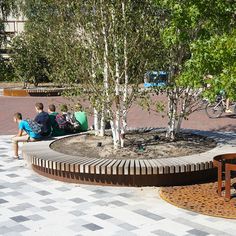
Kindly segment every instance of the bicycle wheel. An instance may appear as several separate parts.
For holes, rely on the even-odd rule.
[[[222,104],[223,103],[214,104],[208,103],[206,106],[205,110],[208,117],[211,118],[219,118],[222,114],[224,110],[224,108]]]

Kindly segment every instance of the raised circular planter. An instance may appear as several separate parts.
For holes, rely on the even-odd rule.
[[[158,159],[137,160],[133,159],[126,160],[93,158],[78,156],[73,156],[60,153],[51,149],[50,144],[54,141],[52,140],[33,143],[28,143],[23,146],[23,156],[28,162],[32,166],[33,170],[40,174],[50,178],[67,182],[93,184],[131,186],[164,186],[190,184],[203,182],[216,179],[217,175],[216,168],[213,167],[213,157],[217,154],[228,152],[232,152],[233,148],[232,146],[228,147],[227,145],[222,146],[221,143],[215,148],[207,152],[189,156]]]
[[[15,96],[19,97],[32,96],[60,96],[61,94],[65,89],[66,88],[39,88],[29,89],[11,88],[4,88],[2,94],[3,92],[3,96]]]

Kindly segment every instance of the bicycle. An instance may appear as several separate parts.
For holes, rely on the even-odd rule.
[[[216,100],[215,103],[212,103],[208,102],[205,108],[205,111],[208,117],[211,118],[218,118],[225,112],[226,108],[226,98],[223,96],[219,95]],[[234,111],[232,112],[236,113],[236,104],[234,104]]]

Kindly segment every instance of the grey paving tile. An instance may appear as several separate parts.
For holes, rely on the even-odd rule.
[[[97,193],[95,194],[91,194],[90,196],[97,199],[109,198],[115,195],[107,193]]]
[[[43,190],[36,192],[38,194],[44,196],[50,195],[51,193],[47,191]]]
[[[0,204],[3,204],[8,202],[8,201],[4,199],[0,199]]]
[[[208,233],[200,230],[194,229],[187,231],[189,233],[193,235],[199,236],[203,236],[210,235]]]
[[[23,235],[19,232],[15,233],[17,232],[9,232],[3,235],[6,236],[21,236]]]
[[[125,193],[120,193],[119,195],[125,198],[129,198],[133,197],[133,194]]]
[[[79,198],[74,198],[69,200],[72,201],[76,203],[80,203],[87,202],[83,199]]]
[[[157,235],[164,236],[178,236],[176,234],[172,234],[164,230],[159,229],[157,230],[152,231],[152,233]]]
[[[93,204],[103,206],[108,206],[108,202],[107,202],[103,200],[98,200],[100,201],[94,201]]]
[[[164,219],[165,219],[165,218],[159,215],[154,214],[148,211],[141,209],[137,209],[139,210],[134,210],[134,212],[148,218],[158,221]]]
[[[44,206],[46,207],[41,207],[41,209],[49,212],[58,210],[58,209],[52,206]]]
[[[71,214],[76,216],[80,216],[87,215],[85,213],[79,210],[75,210],[68,213],[72,213]]]
[[[192,211],[185,211],[188,215],[195,216],[196,216],[200,214]]]
[[[136,236],[139,235],[130,231],[122,230],[115,232],[111,235],[114,236]]]
[[[29,219],[21,215],[18,216],[12,217],[11,218],[11,219],[17,222],[22,222],[30,220]]]
[[[47,204],[51,204],[57,202],[55,200],[51,199],[47,199],[49,198],[40,200],[42,202]]]
[[[231,234],[226,234],[222,231],[216,229],[205,225],[199,224],[184,218],[174,218],[176,219],[172,219],[176,222],[180,223],[184,225],[186,225],[198,230],[206,232],[210,234],[216,235],[218,236],[219,234],[219,236],[223,235],[227,236],[225,235],[229,235]]]
[[[6,195],[11,196],[16,196],[23,195],[21,193],[16,191],[11,191],[13,192],[10,192]]]
[[[37,214],[33,214],[35,215],[30,215],[26,217],[33,221],[37,221],[45,219],[46,218],[44,218],[41,216]]]
[[[98,188],[99,189],[94,189],[93,192],[101,194],[108,194],[108,192],[102,189]]]
[[[96,217],[100,219],[105,220],[113,218],[112,216],[102,213],[94,215]]]
[[[161,236],[176,236],[176,235],[163,230],[157,229],[159,230],[152,231],[151,233]]]
[[[122,223],[124,224],[121,224],[118,226],[126,230],[130,231],[138,229],[137,227],[127,223]]]
[[[79,232],[86,231],[86,229],[82,226],[79,224],[74,224],[69,226],[68,227],[68,228],[77,233]],[[83,235],[84,236],[84,234],[80,234]],[[86,235],[88,235],[87,233]]]
[[[14,207],[10,207],[9,209],[15,212],[22,211],[23,211],[30,208],[35,207],[31,204],[27,203],[21,203],[23,204],[18,204],[18,205]]]
[[[10,228],[12,232],[13,230],[15,233],[28,231],[30,229],[20,224],[17,225]]]
[[[18,177],[19,177],[19,175],[13,174],[7,174],[6,176],[13,178]]]
[[[58,187],[60,188],[55,188],[58,190],[63,192],[71,190],[69,188],[65,187]]]
[[[92,231],[96,231],[102,229],[103,229],[103,228],[95,224],[91,223],[89,224],[82,225],[83,227]]]
[[[9,232],[11,232],[11,229],[7,228],[9,227],[3,226],[1,227],[0,228],[0,235],[3,235]]]
[[[108,203],[111,204],[118,206],[123,206],[128,204],[117,200],[116,201],[112,201]]]
[[[43,178],[35,178],[35,176],[32,180],[32,181],[40,183],[41,182],[46,182],[47,180]]]
[[[15,190],[16,189],[23,188],[21,187],[27,185],[27,183],[23,182],[13,182],[15,183],[11,183],[7,186],[9,186],[9,188],[11,188]]]

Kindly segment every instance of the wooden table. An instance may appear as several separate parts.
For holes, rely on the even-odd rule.
[[[231,191],[231,171],[236,171],[236,153],[231,153],[227,154],[224,154],[216,156],[213,159],[213,166],[218,168],[218,187],[217,191],[219,196],[222,196],[223,184],[223,176],[225,173],[225,198],[226,200],[230,200],[231,196],[230,189]]]

